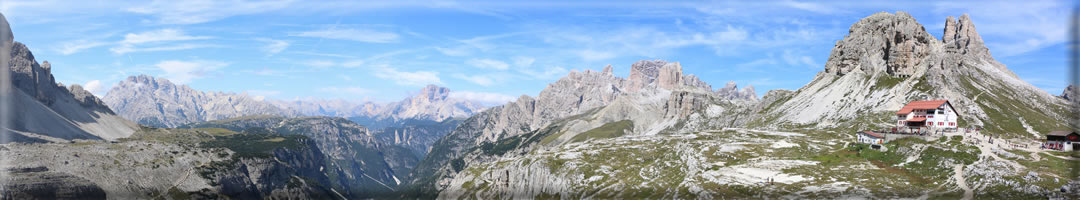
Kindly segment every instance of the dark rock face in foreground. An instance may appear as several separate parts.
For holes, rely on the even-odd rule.
[[[32,168],[17,168],[8,170],[9,179],[0,194],[0,199],[106,199],[106,192],[101,188],[88,180],[67,173],[50,171],[45,167],[36,167]]]

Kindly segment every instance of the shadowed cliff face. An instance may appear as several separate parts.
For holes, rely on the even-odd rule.
[[[0,13],[0,67],[9,66],[10,55],[10,51],[13,41],[13,37],[8,23],[4,15]],[[8,143],[11,139],[12,134],[9,131],[11,112],[6,112],[10,110],[11,99],[10,95],[0,95],[0,143]],[[9,94],[11,89],[10,70],[0,70],[0,94]],[[0,162],[4,162],[1,159]]]

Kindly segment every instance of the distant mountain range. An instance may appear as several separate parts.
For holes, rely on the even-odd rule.
[[[446,88],[430,85],[421,90],[416,94],[401,101],[382,104],[369,102],[357,103],[341,100],[304,100],[286,101],[262,99],[245,94],[197,91],[185,85],[176,85],[165,79],[144,75],[130,77],[118,83],[105,95],[104,102],[122,117],[145,125],[157,127],[176,127],[190,123],[257,115],[272,115],[288,117],[299,116],[328,116],[357,118],[361,121],[369,121],[379,129],[395,123],[383,123],[410,119],[440,121],[455,117],[466,117],[485,108],[482,104],[466,100],[449,97],[450,90]]]

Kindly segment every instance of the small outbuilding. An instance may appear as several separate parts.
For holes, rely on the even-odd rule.
[[[1074,131],[1058,130],[1060,131],[1053,131],[1047,134],[1046,135],[1046,143],[1042,146],[1045,148],[1057,150],[1062,151],[1067,151],[1080,150],[1080,134]]]
[[[883,151],[888,150],[882,145],[888,142],[884,134],[882,133],[876,133],[872,131],[862,131],[856,133],[857,137],[857,143],[869,144],[872,149],[880,150]]]

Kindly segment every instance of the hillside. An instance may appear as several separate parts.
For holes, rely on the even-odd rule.
[[[96,97],[77,85],[67,87],[56,82],[51,73],[52,67],[48,60],[39,64],[27,46],[15,41],[6,19],[0,14],[0,50],[1,59],[11,80],[2,80],[5,85],[10,84],[12,90],[0,91],[6,106],[2,110],[4,118],[12,131],[9,141],[0,141],[4,143],[13,141],[22,142],[64,141],[75,139],[96,139],[115,140],[132,134],[136,129],[136,125],[116,115]]]

